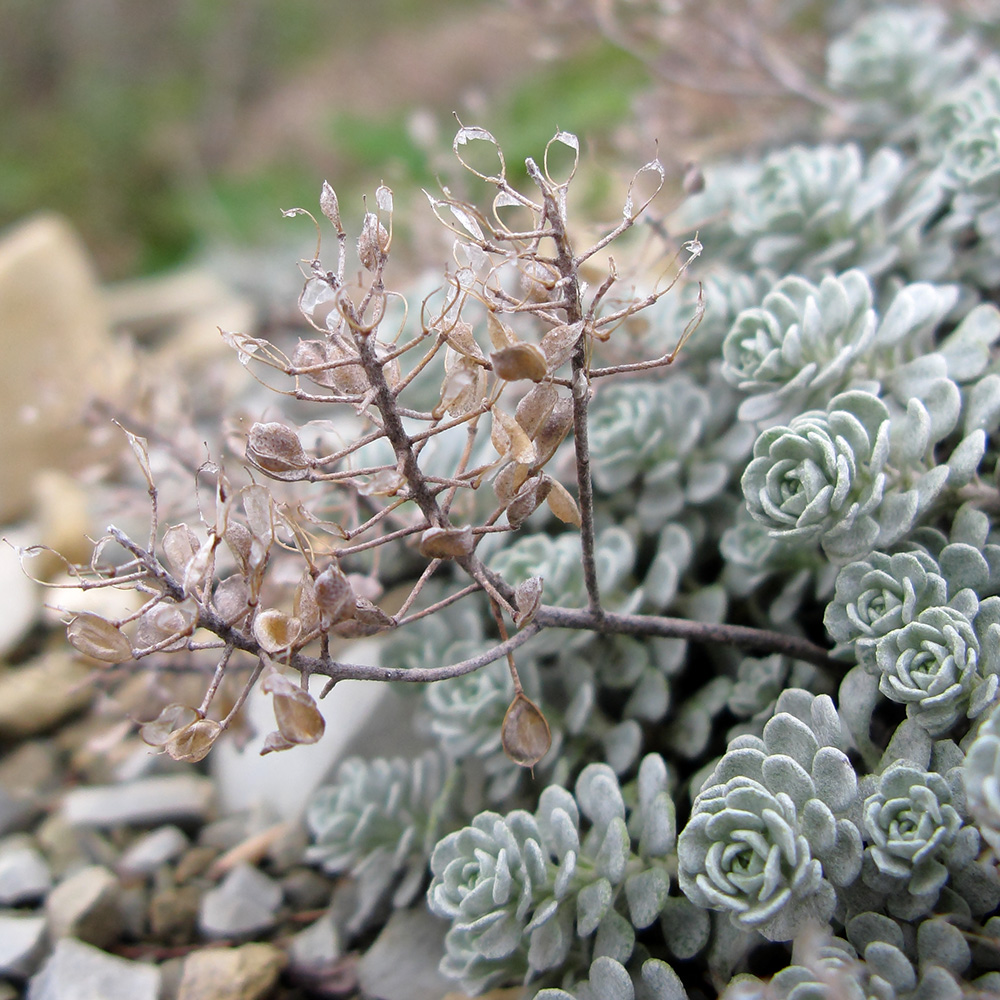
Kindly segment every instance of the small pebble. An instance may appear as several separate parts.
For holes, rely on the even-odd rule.
[[[120,936],[123,926],[119,880],[105,867],[92,865],[75,872],[52,889],[45,901],[50,933],[53,938],[74,938],[97,947],[109,945]]]
[[[0,975],[25,978],[35,971],[44,951],[46,921],[43,916],[32,916],[13,911],[0,913]]]
[[[8,837],[0,846],[0,905],[5,906],[21,904],[41,900],[51,887],[52,881],[49,867],[41,854],[25,836]]]
[[[261,943],[251,943],[235,948],[206,948],[192,953],[185,958],[182,977],[177,1000],[260,1000],[271,991],[285,963],[284,953],[273,945]]]
[[[106,953],[92,946],[68,937],[57,942],[53,952],[39,972],[30,979],[27,1000],[157,1000],[159,995],[160,975],[155,966],[126,960]]]
[[[117,871],[124,877],[151,874],[164,864],[181,855],[189,845],[188,839],[178,827],[170,825],[158,828],[140,837],[132,843],[119,860]]]
[[[107,829],[124,825],[149,826],[172,822],[177,823],[204,821],[208,816],[214,797],[214,788],[211,779],[191,774],[147,778],[119,785],[96,786],[74,789],[66,795],[63,804],[63,813],[70,824],[80,826],[90,826]]]
[[[276,882],[252,866],[242,863],[232,870],[217,887],[203,896],[198,924],[204,936],[212,938],[242,937],[265,931],[274,925],[278,908],[282,901],[281,888]]]

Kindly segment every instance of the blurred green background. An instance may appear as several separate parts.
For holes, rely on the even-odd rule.
[[[365,4],[336,0],[6,0],[0,42],[0,118],[5,124],[0,156],[0,227],[45,207],[65,213],[82,233],[105,280],[162,270],[219,246],[251,249],[289,239],[278,209],[315,205],[321,181],[327,177],[338,191],[347,223],[363,194],[384,179],[399,195],[430,186],[449,165],[456,112],[466,124],[484,124],[500,139],[512,166],[539,152],[556,128],[578,132],[591,154],[613,155],[622,129],[631,120],[633,98],[648,82],[642,64],[612,47],[586,25],[548,37],[523,8],[482,0],[369,0]]]

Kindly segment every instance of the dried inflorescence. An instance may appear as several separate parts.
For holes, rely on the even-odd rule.
[[[252,481],[238,488],[220,465],[200,468],[215,479],[214,509],[199,503],[202,524],[159,525],[157,489],[145,440],[128,434],[152,499],[152,526],[145,544],[112,527],[89,568],[73,568],[83,586],[132,586],[146,601],[131,619],[111,621],[90,613],[72,617],[68,638],[79,651],[112,665],[177,650],[218,650],[214,677],[201,705],[166,710],[147,737],[179,759],[200,760],[231,722],[254,682],[273,698],[277,726],[264,753],[318,740],[324,724],[307,684],[314,673],[335,681],[350,677],[419,681],[459,676],[506,655],[515,691],[500,731],[502,746],[515,762],[530,767],[548,751],[552,738],[542,710],[522,692],[512,653],[544,626],[563,624],[558,609],[545,605],[542,577],[508,578],[478,555],[483,539],[517,530],[542,506],[581,537],[575,548],[583,568],[578,597],[590,616],[574,627],[595,627],[602,618],[587,435],[588,407],[595,380],[624,371],[645,371],[670,364],[700,316],[696,308],[669,352],[631,365],[597,368],[595,350],[636,313],[658,301],[701,249],[695,239],[678,252],[658,286],[644,295],[616,297],[619,274],[612,258],[596,289],[581,277],[600,252],[633,226],[665,181],[658,159],[641,167],[628,189],[621,220],[584,252],[573,249],[567,201],[579,154],[577,137],[560,131],[547,146],[541,165],[525,162],[534,193],[526,196],[509,181],[502,150],[484,129],[461,127],[453,145],[460,163],[496,193],[486,211],[445,191],[429,198],[434,215],[455,234],[454,263],[438,286],[413,309],[386,284],[393,234],[393,195],[383,184],[365,211],[356,245],[360,276],[348,278],[349,243],[335,191],[324,183],[319,207],[337,236],[337,266],[326,269],[317,246],[298,305],[310,330],[287,351],[269,339],[231,332],[222,334],[257,380],[299,404],[315,404],[324,419],[299,427],[283,415],[251,423],[241,443]],[[488,596],[500,642],[456,664],[406,671],[341,663],[331,655],[331,641],[392,631],[477,591]],[[248,654],[258,662],[235,705],[220,719],[213,703],[224,677]],[[571,438],[576,458],[576,491],[569,489],[549,468]],[[383,578],[415,580],[394,614],[379,605]],[[439,577],[451,588],[430,606],[414,612],[421,591]],[[572,155],[568,177],[555,179],[548,162],[557,149]],[[488,173],[470,165],[471,147],[491,149],[496,164]],[[296,684],[276,668],[280,664],[300,671]],[[125,564],[108,559],[112,545],[125,552]],[[453,567],[466,576],[466,585],[451,584]],[[509,638],[507,621],[521,631]]]

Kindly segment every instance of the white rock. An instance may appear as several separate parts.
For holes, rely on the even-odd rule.
[[[358,966],[359,981],[365,996],[380,1000],[437,1000],[454,990],[455,984],[441,975],[437,968],[444,950],[444,938],[449,925],[424,909],[395,911],[374,943],[363,955]]]
[[[15,912],[0,912],[0,975],[25,978],[34,971],[44,950],[45,921],[44,916],[33,916]]]
[[[63,803],[63,815],[71,825],[109,828],[121,825],[150,826],[170,822],[203,821],[209,813],[215,794],[212,780],[193,774],[148,778],[120,785],[96,786],[74,789],[65,796]]]
[[[168,861],[180,855],[190,844],[189,840],[177,826],[167,825],[154,830],[136,840],[123,854],[118,863],[118,871],[122,876],[143,875],[151,874]]]
[[[11,837],[0,846],[0,905],[13,905],[42,899],[51,887],[52,883],[49,867],[40,852],[22,837]]]
[[[317,973],[333,965],[343,955],[343,944],[340,933],[331,914],[328,912],[291,938],[288,949],[289,963],[293,970]]]
[[[199,916],[199,926],[204,935],[215,938],[243,937],[263,931],[273,926],[282,898],[281,888],[276,882],[249,864],[241,864],[232,870],[217,887],[203,896]]]
[[[57,943],[53,952],[42,968],[29,982],[27,1000],[157,1000],[160,986],[160,973],[154,966],[122,959],[71,938],[66,938]]]

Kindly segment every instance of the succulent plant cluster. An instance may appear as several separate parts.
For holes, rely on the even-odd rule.
[[[492,787],[491,803],[515,802],[514,811],[481,812],[443,838],[430,855],[429,907],[452,922],[442,969],[474,993],[502,983],[531,982],[544,1000],[674,998],[714,988],[729,998],[931,998],[1000,990],[1000,879],[1000,547],[994,533],[1000,405],[998,280],[1000,253],[1000,77],[988,37],[962,32],[941,9],[885,8],[857,18],[829,45],[827,85],[852,131],[853,141],[776,150],[759,161],[705,168],[705,191],[687,199],[670,222],[673,232],[696,227],[710,252],[703,275],[704,316],[676,371],[636,375],[597,388],[591,411],[590,439],[601,584],[610,610],[677,614],[706,622],[741,622],[823,637],[832,647],[828,666],[663,638],[549,633],[523,651],[524,670],[557,735],[537,774],[552,783],[538,798],[518,776]],[[447,683],[426,696],[428,730],[461,769],[477,759],[502,774],[495,727],[505,708],[496,674]],[[513,581],[541,576],[548,599],[572,608],[587,604],[577,538],[535,517],[536,533],[494,549],[490,565]],[[692,283],[630,321],[626,361],[681,328],[697,300]],[[788,948],[785,961],[762,974],[746,970],[766,942]]]

